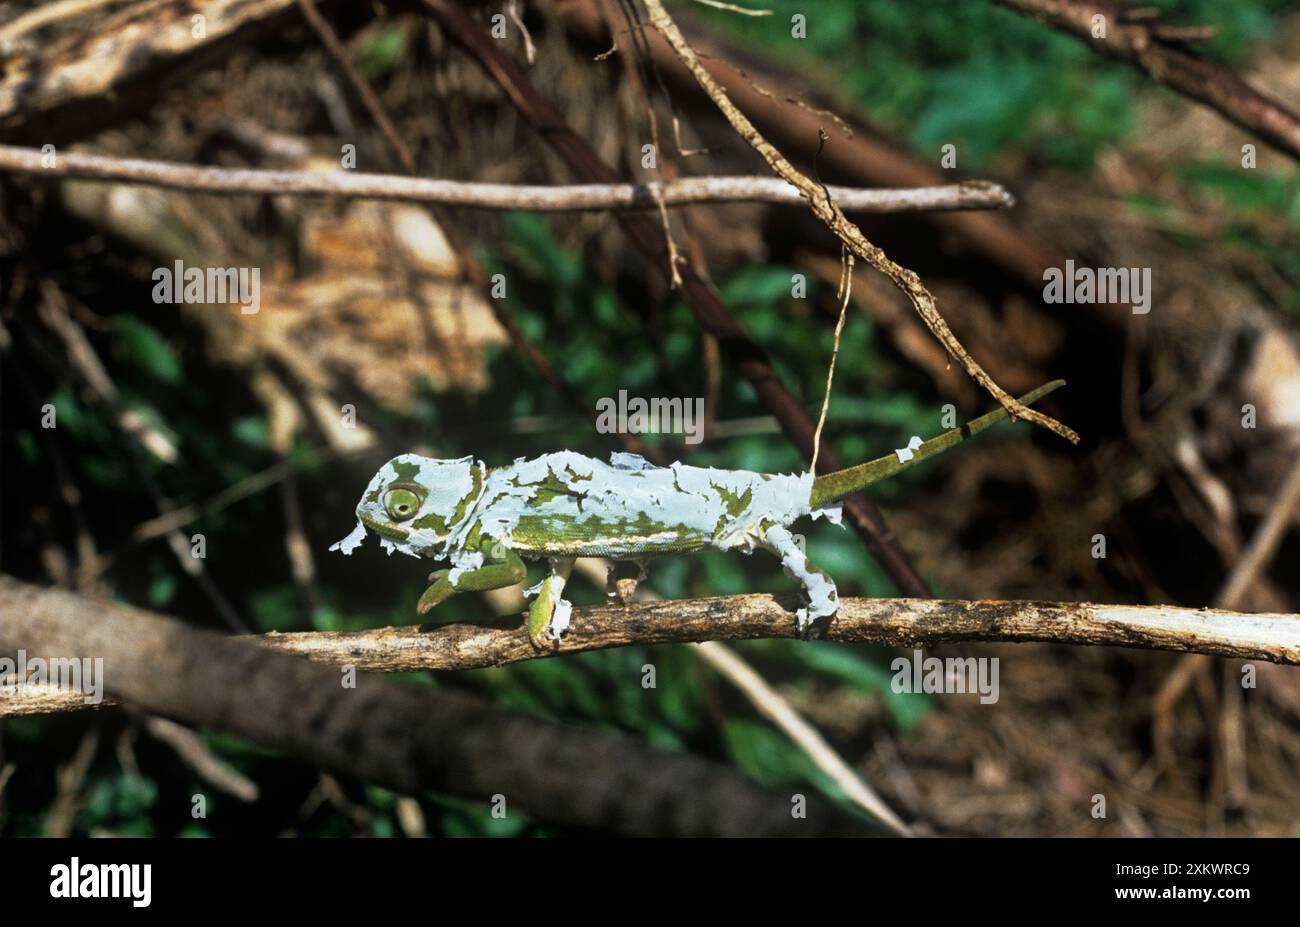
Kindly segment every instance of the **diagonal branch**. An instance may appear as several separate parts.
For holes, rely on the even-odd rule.
[[[1296,159],[1300,159],[1300,117],[1281,103],[1255,90],[1236,74],[1203,59],[1179,46],[1174,39],[1197,35],[1168,29],[1133,16],[1139,9],[1106,0],[997,0],[1001,5],[1031,17],[1079,39],[1103,55],[1131,63],[1157,81],[1187,97],[1211,107],[1229,121],[1258,135],[1265,142]],[[1094,36],[1094,16],[1105,17],[1105,37]]]
[[[866,238],[856,224],[850,221],[825,187],[796,169],[731,101],[726,91],[705,68],[659,0],[644,0],[652,24],[665,38],[736,132],[765,159],[776,174],[799,189],[808,201],[813,212],[844,244],[853,254],[890,279],[906,296],[932,333],[962,366],[970,377],[998,400],[1013,420],[1022,419],[1046,428],[1076,444],[1080,440],[1075,432],[1051,417],[1026,407],[999,386],[963,347],[938,310],[933,296],[914,272],[896,263]]]

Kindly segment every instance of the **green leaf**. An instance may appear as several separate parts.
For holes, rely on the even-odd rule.
[[[174,385],[182,379],[182,368],[175,352],[157,330],[132,315],[121,315],[114,318],[114,329],[120,347],[129,360],[151,377],[169,385]]]
[[[403,24],[375,29],[359,47],[358,67],[367,79],[374,80],[393,70],[402,58],[407,42],[407,29]]]

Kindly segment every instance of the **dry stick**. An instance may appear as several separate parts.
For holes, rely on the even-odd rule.
[[[31,656],[103,657],[105,690],[126,703],[197,728],[211,725],[315,766],[415,796],[430,790],[484,801],[493,794],[507,795],[512,808],[553,824],[607,833],[653,835],[765,834],[790,836],[873,832],[862,821],[849,818],[816,795],[807,795],[808,820],[791,819],[789,796],[757,786],[732,769],[688,754],[657,751],[630,739],[587,728],[550,723],[510,712],[459,692],[391,684],[362,675],[354,688],[340,685],[339,668],[317,664],[117,603],[31,585],[0,575],[0,654],[9,655],[22,647]],[[22,688],[0,695],[0,711],[22,699]]]
[[[246,803],[257,802],[260,790],[255,782],[216,756],[199,735],[191,729],[162,717],[148,717],[145,721],[145,729],[155,738],[169,745],[185,763],[201,778],[218,789]]]
[[[814,726],[807,721],[770,683],[734,651],[720,641],[704,641],[695,646],[694,652],[737,687],[764,717],[788,736],[833,783],[854,803],[888,826],[891,831],[901,836],[912,836],[910,829],[884,801],[834,749]]]
[[[1269,564],[1289,525],[1294,512],[1300,507],[1300,458],[1299,456],[1271,502],[1267,515],[1234,565],[1215,600],[1217,607],[1228,609],[1236,608],[1244,597],[1250,585]],[[1162,684],[1153,701],[1153,738],[1159,749],[1171,742],[1170,718],[1173,710],[1195,678],[1208,667],[1209,658],[1198,653],[1181,658]],[[1165,765],[1173,761],[1170,756]]]
[[[796,96],[788,94],[781,97],[762,86],[746,71],[727,58],[707,54],[697,50],[697,57],[706,60],[716,60],[737,74],[753,92],[774,101],[793,105],[811,114],[828,119],[835,123],[847,140],[853,138],[854,133],[848,122],[832,110],[827,108],[813,106]]]
[[[752,201],[795,206],[803,201],[798,190],[778,178],[737,176],[684,178],[667,184],[608,183],[571,185],[521,185],[473,182],[344,171],[333,172],[219,168],[169,162],[115,157],[74,152],[58,153],[52,166],[42,166],[49,159],[38,149],[0,145],[0,170],[46,176],[122,182],[209,193],[328,196],[432,203],[473,208],[546,212],[599,211],[625,209],[657,209],[660,198],[666,207]],[[834,197],[848,209],[871,213],[904,213],[1008,208],[1015,200],[1001,185],[987,181],[968,181],[952,185],[899,189],[829,187]]]
[[[743,658],[721,641],[705,641],[688,649],[739,689],[757,710],[790,739],[849,799],[886,824],[899,836],[911,836],[910,830],[885,802],[798,711],[793,705]],[[594,584],[601,588],[611,562],[581,557],[574,567]],[[657,594],[643,584],[635,590],[639,601],[662,601]]]
[[[464,49],[504,91],[511,103],[577,174],[597,183],[617,183],[617,173],[571,128],[553,102],[538,91],[521,68],[452,0],[420,0],[419,5],[437,21],[450,39]],[[786,434],[806,457],[811,457],[814,425],[799,399],[785,385],[762,348],[751,339],[686,255],[678,264],[683,300],[701,327],[715,337],[722,352],[753,387],[761,402],[776,416]],[[929,596],[929,589],[901,548],[878,508],[862,492],[847,498],[843,504],[853,527],[901,590],[911,596]],[[614,215],[632,243],[651,267],[666,272],[666,248],[659,224],[644,215],[621,210]],[[830,471],[844,468],[844,462],[827,446],[820,455]]]
[[[795,168],[731,102],[726,92],[707,71],[659,0],[644,0],[650,19],[737,133],[764,158],[778,176],[797,187],[807,199],[814,214],[858,257],[888,277],[907,297],[932,333],[975,381],[991,394],[1007,411],[1012,420],[1022,419],[1046,428],[1077,445],[1079,439],[1075,432],[1051,417],[1024,406],[999,386],[967,352],[938,311],[934,299],[915,273],[891,260],[880,248],[868,241],[856,224],[852,223],[824,187]]]
[[[1256,134],[1267,143],[1300,160],[1300,117],[1279,102],[1260,93],[1235,74],[1200,58],[1182,48],[1161,41],[1161,30],[1141,22],[1125,21],[1125,16],[1132,8],[1105,0],[996,0],[1002,5],[1031,17],[1082,40],[1100,54],[1132,63],[1157,81],[1192,99],[1207,105],[1231,122]],[[1106,18],[1104,38],[1095,38],[1093,18],[1100,14]]]
[[[827,418],[833,381],[833,376],[840,347],[840,339],[846,319],[848,307],[852,292],[852,277],[854,265],[854,257],[846,248],[842,248],[842,274],[840,284],[841,307],[834,331],[832,356],[828,368],[826,386],[822,405],[814,436],[814,449],[809,469],[810,473],[816,474],[821,434]]]
[[[1213,609],[1035,601],[844,598],[842,611],[821,634],[824,640],[913,648],[948,642],[1030,642],[1127,647],[1208,654],[1300,666],[1300,614],[1252,614]],[[533,647],[515,615],[495,619],[495,626],[456,624],[430,629],[426,626],[391,627],[345,632],[293,632],[241,638],[318,662],[380,672],[459,671],[623,646],[798,637],[793,612],[801,603],[797,595],[750,594],[576,608],[571,628],[554,648],[543,653]],[[42,711],[85,708],[81,693],[67,693],[45,687],[0,685],[0,715],[26,713],[22,708],[35,700]],[[23,636],[5,633],[6,624],[25,616],[13,608],[5,588],[35,589],[0,576],[0,645],[23,646]],[[82,613],[118,607],[80,597]]]

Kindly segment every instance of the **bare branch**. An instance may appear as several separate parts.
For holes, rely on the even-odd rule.
[[[1300,665],[1300,615],[1239,612],[1178,607],[990,600],[943,600],[880,598],[842,598],[843,612],[822,633],[823,640],[905,647],[929,646],[941,642],[1035,642],[1126,647],[1198,653]],[[574,608],[572,627],[554,648],[542,653],[532,646],[517,617],[506,616],[487,625],[407,626],[344,632],[274,633],[250,639],[268,647],[319,662],[381,672],[452,671],[503,665],[539,658],[622,646],[795,637],[796,597],[753,594]],[[17,712],[28,695],[10,688],[8,698],[0,702],[0,715]],[[49,690],[30,689],[48,711],[57,701]],[[6,622],[5,589],[14,582],[0,578],[0,614]],[[62,711],[84,707],[79,694],[69,693]],[[24,647],[21,635],[0,632],[0,641]]]
[[[498,210],[553,212],[658,208],[658,198],[667,206],[754,201],[793,205],[804,203],[799,190],[776,177],[688,177],[665,184],[589,184],[552,186],[485,183],[339,171],[333,172],[218,168],[159,161],[120,158],[75,152],[58,153],[51,167],[42,166],[47,157],[38,149],[0,145],[0,170],[44,176],[120,182],[207,193],[327,196],[420,202]],[[1015,200],[1001,185],[987,181],[969,181],[956,184],[905,189],[828,188],[845,209],[870,213],[894,213],[1009,208]]]
[[[652,24],[664,37],[738,135],[765,159],[776,175],[799,188],[808,201],[814,215],[824,223],[853,254],[884,275],[903,293],[934,336],[975,382],[991,394],[1007,411],[1012,420],[1022,419],[1045,428],[1076,444],[1080,439],[1074,431],[1051,417],[1026,407],[1000,387],[965,349],[939,312],[934,298],[915,272],[896,263],[880,248],[868,240],[857,225],[850,221],[827,188],[799,171],[754,125],[731,101],[726,91],[705,68],[659,0],[644,0]]]
[[[1193,38],[1205,38],[1204,30],[1175,29],[1131,17],[1132,8],[1107,0],[997,0],[1003,6],[1032,17],[1083,41],[1100,54],[1132,63],[1155,80],[1214,109],[1231,122],[1258,135],[1263,141],[1300,160],[1300,116],[1275,100],[1261,94],[1234,73],[1209,62],[1180,47],[1177,43]],[[1094,36],[1094,16],[1105,16],[1105,37]]]

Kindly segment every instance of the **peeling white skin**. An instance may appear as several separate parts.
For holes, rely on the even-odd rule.
[[[554,640],[559,640],[565,631],[570,627],[571,619],[572,603],[560,597],[556,602],[548,628],[551,636]]]
[[[632,453],[612,453],[609,463],[565,450],[491,470],[471,457],[445,461],[409,454],[394,458],[376,473],[357,507],[358,528],[330,548],[350,555],[369,530],[381,535],[381,546],[413,556],[451,560],[451,584],[463,573],[484,565],[484,552],[465,548],[475,525],[482,539],[494,540],[528,558],[549,558],[553,563],[575,556],[635,557],[664,552],[712,549],[749,551],[762,545],[780,556],[787,573],[803,584],[811,606],[798,612],[800,627],[839,608],[834,585],[825,575],[808,566],[785,527],[802,516],[823,517],[838,525],[842,518],[839,504],[811,511],[812,474],[774,475],[673,464],[661,468]],[[389,514],[385,500],[395,485],[415,489],[420,498],[419,511],[400,520]],[[559,597],[550,627],[556,637],[568,626],[570,607]],[[524,594],[535,595],[542,589],[539,583]]]
[[[367,529],[359,520],[358,523],[351,533],[339,541],[334,543],[329,549],[331,551],[340,551],[345,555],[350,555],[365,539],[367,535]]]
[[[701,539],[696,548],[729,549],[739,547],[749,551],[760,539],[760,526],[765,523],[787,524],[809,513],[808,501],[812,486],[812,475],[769,476],[750,472],[692,467],[677,463],[669,467],[656,467],[634,454],[613,454],[610,464],[570,452],[559,452],[530,460],[524,459],[490,473],[475,514],[485,535],[511,543],[521,515],[547,515],[612,526],[607,537],[588,540],[568,553],[601,555],[671,550],[684,531]],[[537,502],[537,485],[550,477],[557,478],[581,496],[563,495]],[[744,509],[734,516],[728,512],[727,496],[741,497],[750,494]],[[647,519],[666,530],[648,532],[633,527]]]
[[[921,446],[923,442],[920,436],[913,435],[905,448],[895,450],[894,452],[900,463],[905,463],[913,459],[915,450]]]
[[[765,546],[780,558],[785,572],[801,584],[809,605],[796,611],[797,628],[803,633],[818,618],[835,616],[840,609],[837,589],[829,576],[809,564],[805,555],[796,543],[790,531],[781,525],[767,528]]]

